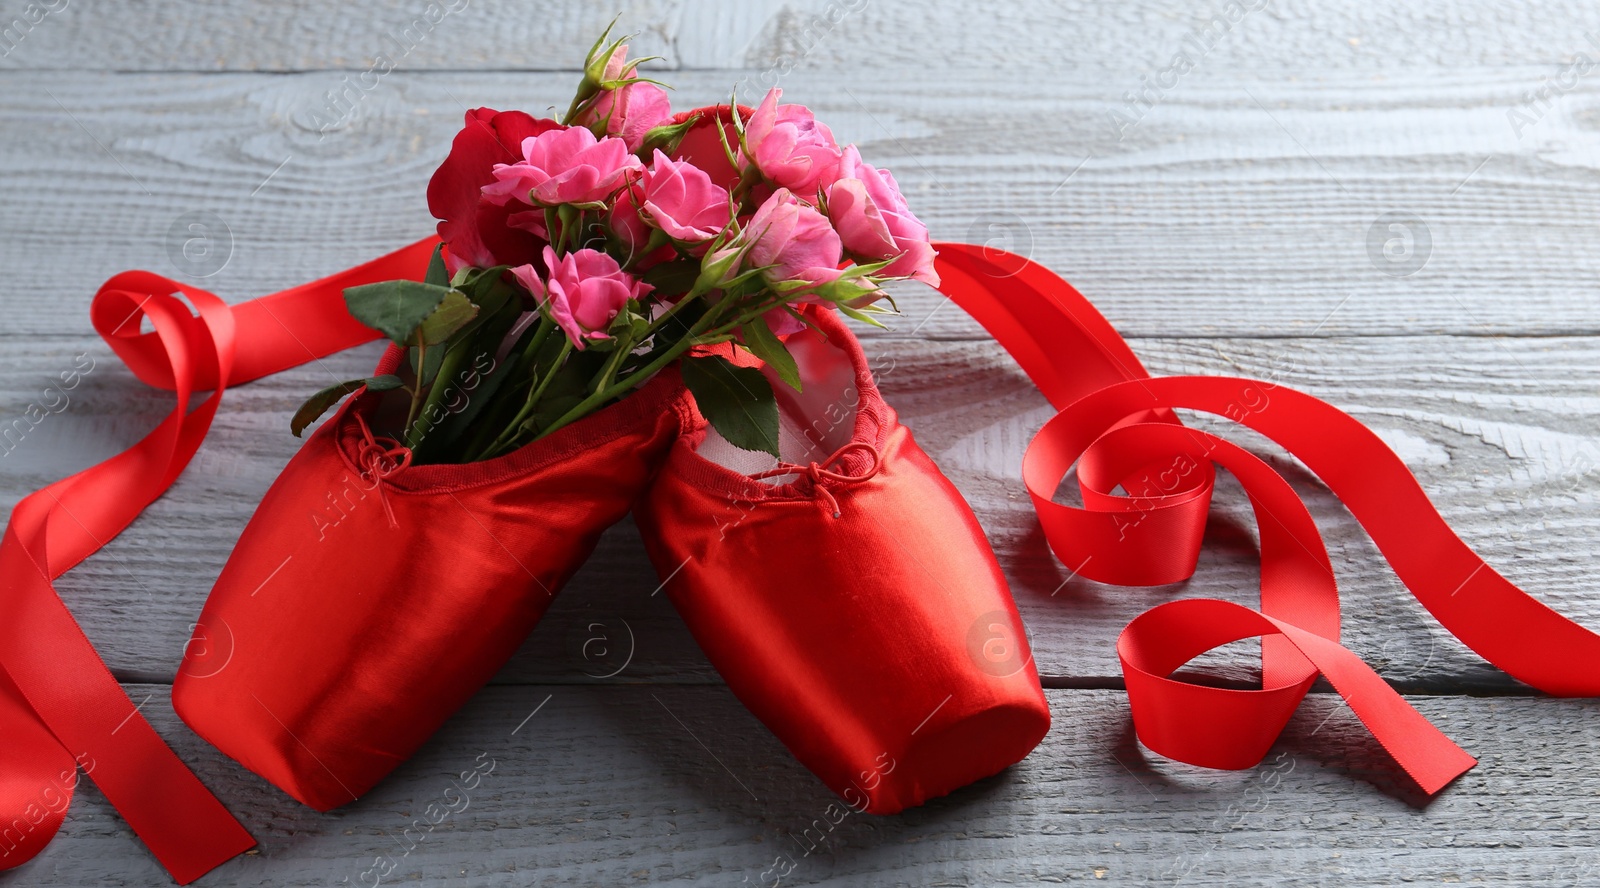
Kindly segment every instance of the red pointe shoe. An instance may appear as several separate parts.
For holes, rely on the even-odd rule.
[[[467,464],[409,465],[409,453],[391,440],[371,437],[367,421],[381,397],[371,392],[354,399],[312,435],[266,494],[207,601],[173,688],[174,708],[195,731],[239,762],[314,809],[328,810],[361,796],[409,755],[502,666],[541,617],[554,594],[590,553],[599,534],[624,515],[693,414],[675,371],[666,371],[620,402],[500,458]],[[392,372],[403,353],[391,348],[375,375]]]
[[[880,814],[895,813],[993,774],[1027,756],[1049,729],[1049,712],[1012,598],[983,532],[967,504],[881,398],[859,343],[833,311],[814,315],[820,331],[804,330],[786,341],[800,368],[804,390],[797,393],[768,372],[779,399],[784,460],[735,448],[701,420],[673,446],[659,475],[634,510],[643,538],[670,597],[706,654],[737,696],[799,759],[854,808]]]

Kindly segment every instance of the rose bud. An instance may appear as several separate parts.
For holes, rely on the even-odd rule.
[[[852,145],[844,150],[839,168],[840,178],[827,189],[827,213],[845,248],[853,258],[865,262],[894,259],[878,273],[888,277],[909,277],[936,287],[940,281],[934,267],[935,252],[929,242],[928,230],[911,212],[892,174],[863,162],[857,149]]]

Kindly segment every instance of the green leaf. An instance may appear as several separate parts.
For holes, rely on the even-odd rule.
[[[435,309],[420,322],[406,344],[433,346],[443,344],[452,336],[470,323],[478,316],[479,308],[461,292],[456,290],[447,290]]]
[[[296,412],[291,420],[291,431],[297,437],[301,436],[305,428],[322,416],[329,408],[346,396],[364,387],[371,391],[387,391],[401,387],[403,383],[399,376],[385,375],[376,377],[346,381],[326,388],[312,395]]]
[[[487,407],[492,407],[496,391],[518,367],[520,349],[514,349],[497,362],[492,359],[499,352],[506,337],[514,327],[521,313],[520,304],[508,302],[495,311],[482,310],[477,321],[457,335],[458,344],[466,344],[473,359],[473,370],[479,374],[477,387],[464,393],[467,403],[465,409],[451,416],[439,427],[430,431],[437,454],[452,447],[466,430]],[[485,374],[482,368],[487,360],[494,366]],[[457,462],[461,460],[440,456],[439,461]]]
[[[684,381],[697,402],[699,409],[715,430],[736,447],[779,456],[779,416],[775,395],[765,375],[759,369],[736,366],[720,355],[686,358],[681,366]]]
[[[392,341],[403,346],[414,344],[411,339],[420,325],[432,315],[451,290],[447,287],[412,281],[401,280],[377,283],[348,288],[343,293],[350,314],[361,323],[382,333]]]
[[[520,312],[510,287],[500,281],[500,275],[508,266],[497,266],[490,269],[463,269],[453,293],[464,296],[473,305],[472,316],[453,331],[446,332],[451,324],[460,321],[467,308],[461,305],[454,295],[447,295],[419,329],[427,337],[427,367],[419,367],[415,347],[411,351],[411,365],[424,387],[434,384],[447,349],[430,347],[443,341],[451,351],[473,338],[487,325],[495,330],[493,342],[478,347],[475,352],[494,352]]]
[[[784,344],[772,331],[764,319],[758,316],[743,324],[740,329],[745,347],[772,368],[784,382],[797,391],[802,390],[797,363]]]
[[[438,286],[449,286],[449,275],[442,257],[443,243],[437,245],[432,255],[424,280],[428,284]]]

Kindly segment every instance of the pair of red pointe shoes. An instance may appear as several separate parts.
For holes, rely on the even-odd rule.
[[[407,451],[367,430],[381,394],[356,397],[310,438],[262,500],[204,608],[174,687],[174,706],[189,725],[224,752],[306,804],[323,811],[357,799],[412,753],[511,656],[606,528],[633,508],[650,555],[688,627],[735,694],[826,784],[857,810],[891,814],[995,773],[1023,758],[1045,734],[1050,718],[1019,618],[993,554],[968,506],[882,401],[860,345],[834,312],[787,341],[801,369],[802,392],[774,380],[780,407],[782,460],[734,448],[706,424],[674,371],[665,372],[620,402],[501,458],[462,465],[410,465]],[[376,373],[392,370],[401,353],[391,349]]]

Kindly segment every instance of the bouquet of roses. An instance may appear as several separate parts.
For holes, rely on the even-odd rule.
[[[933,246],[889,173],[867,164],[802,106],[781,104],[775,89],[754,109],[725,105],[672,114],[665,91],[604,34],[587,55],[582,83],[561,122],[514,111],[472,110],[427,191],[441,239],[423,273],[420,249],[309,287],[305,300],[342,290],[348,314],[328,318],[358,342],[366,326],[392,342],[372,375],[318,391],[292,419],[296,435],[350,394],[333,418],[320,424],[264,497],[206,603],[172,692],[185,722],[223,751],[309,805],[325,810],[357,798],[409,755],[513,654],[607,528],[632,511],[670,599],[736,695],[851,805],[891,812],[997,771],[1024,756],[1048,726],[1048,712],[1004,578],[970,509],[880,397],[863,350],[840,317],[875,323],[889,279],[938,283]],[[854,724],[842,734],[816,731],[828,721]]]
[[[561,123],[515,111],[474,110],[427,191],[443,242],[423,282],[400,280],[351,288],[344,294],[351,314],[408,352],[398,372],[340,383],[316,393],[292,420],[296,435],[342,397],[359,389],[404,391],[406,409],[394,411],[392,435],[421,463],[463,463],[493,458],[554,432],[625,396],[674,361],[711,426],[736,446],[778,455],[778,411],[773,391],[764,375],[702,348],[732,342],[779,370],[782,381],[799,389],[800,380],[782,338],[807,326],[806,304],[830,308],[874,324],[881,282],[895,277],[937,282],[927,230],[910,212],[890,172],[865,164],[855,146],[838,148],[830,131],[805,106],[780,104],[776,88],[748,116],[733,105],[721,110],[729,126],[702,127],[688,145],[684,140],[705,112],[674,116],[660,84],[641,76],[625,42],[602,39],[589,52],[582,81]]]

